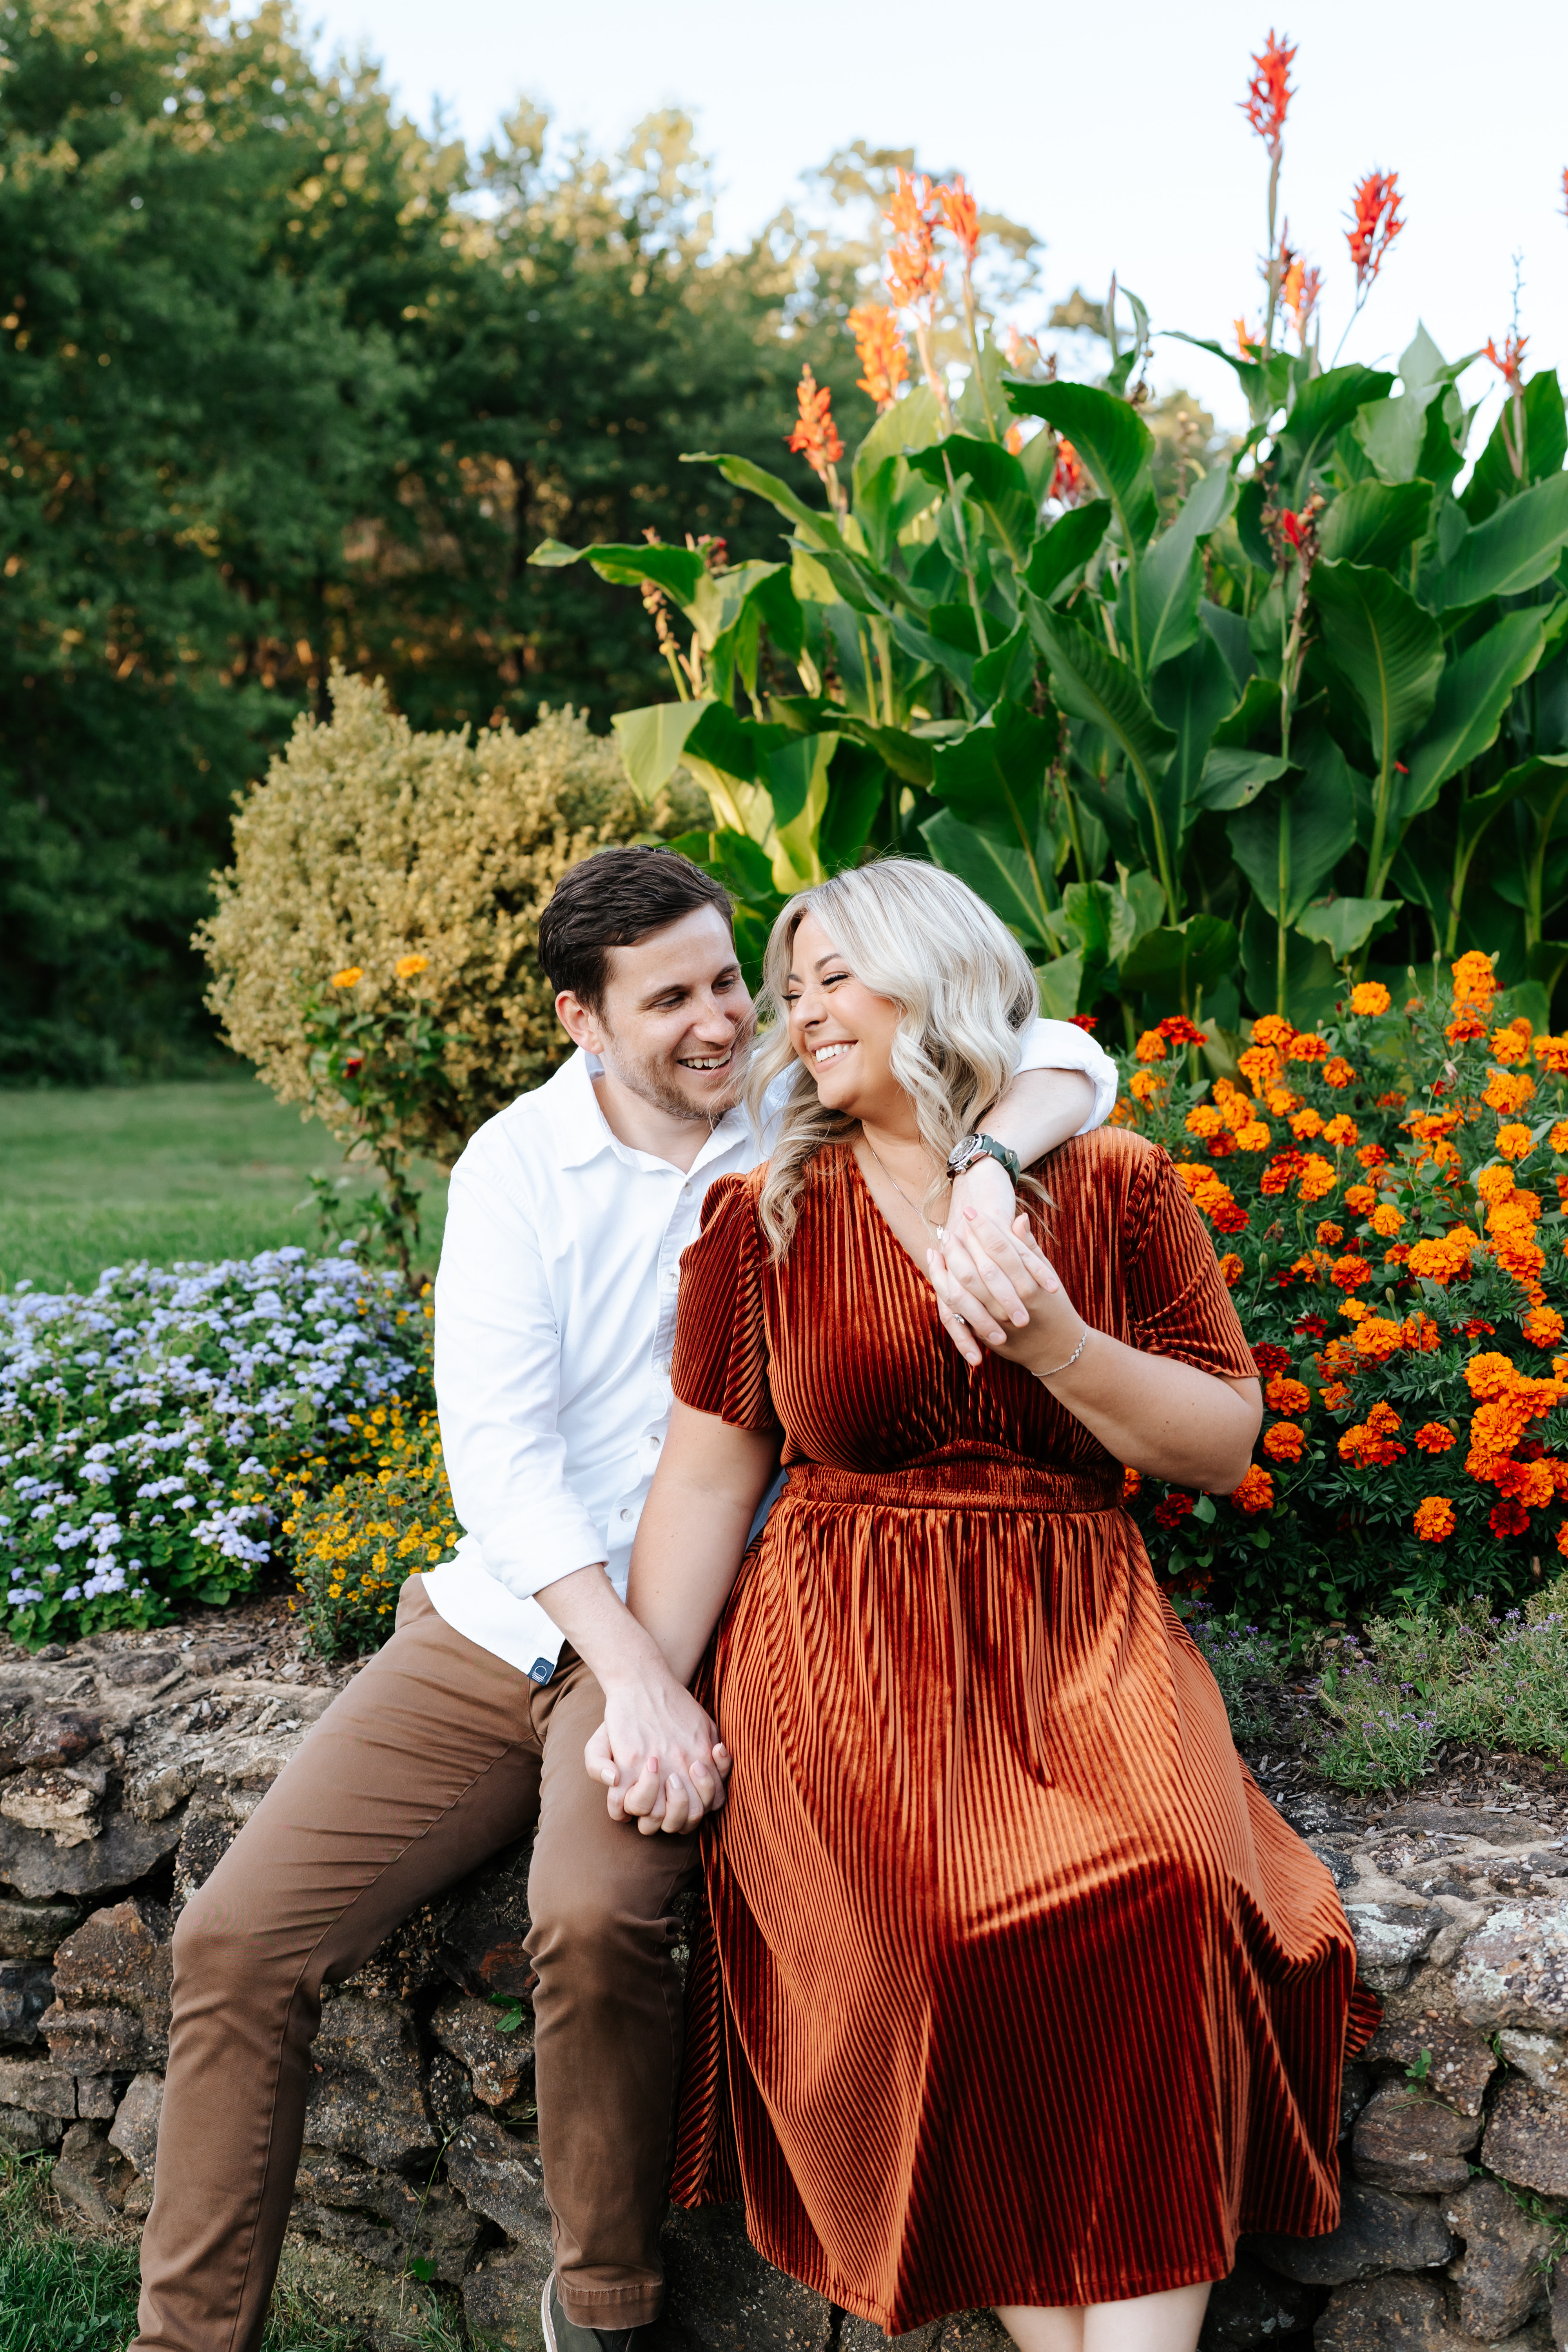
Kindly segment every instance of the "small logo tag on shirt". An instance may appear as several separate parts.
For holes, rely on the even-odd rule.
[[[536,1685],[542,1687],[552,1680],[555,1670],[555,1664],[542,1657],[537,1659],[529,1672],[528,1679]]]

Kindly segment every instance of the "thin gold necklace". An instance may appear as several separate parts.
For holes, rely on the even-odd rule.
[[[921,1208],[913,1202],[881,1159],[863,1126],[860,1132],[877,1165],[898,1194],[918,1217],[927,1229],[941,1237],[944,1232],[944,1226],[933,1225]],[[951,1191],[952,1181],[949,1177],[947,1188]]]

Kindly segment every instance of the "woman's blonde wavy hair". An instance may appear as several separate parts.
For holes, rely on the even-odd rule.
[[[784,998],[796,931],[806,914],[815,914],[860,982],[901,1009],[890,1052],[891,1072],[912,1099],[920,1137],[941,1161],[1004,1092],[1016,1071],[1024,1032],[1038,1013],[1035,974],[1018,944],[985,903],[958,877],[929,864],[890,859],[839,875],[794,897],[776,919],[766,950],[758,1013],[763,1026],[746,1092],[754,1122],[760,1123],[768,1087],[793,1065],[794,1073],[758,1204],[759,1220],[776,1264],[789,1249],[807,1164],[826,1144],[853,1135],[857,1121],[822,1104],[813,1075],[793,1054]]]

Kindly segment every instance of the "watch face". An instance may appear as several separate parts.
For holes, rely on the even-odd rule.
[[[978,1138],[973,1136],[963,1139],[955,1148],[950,1159],[950,1169],[955,1173],[963,1173],[975,1159],[981,1155],[982,1148]]]

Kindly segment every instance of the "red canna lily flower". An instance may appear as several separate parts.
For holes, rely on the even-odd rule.
[[[820,478],[826,480],[830,469],[845,452],[831,413],[831,392],[828,386],[817,386],[810,365],[805,365],[797,390],[798,419],[787,445],[792,452],[803,455]]]
[[[1301,546],[1305,534],[1301,518],[1292,511],[1286,509],[1280,511],[1279,519],[1279,529],[1291,546],[1298,549]]]
[[[1293,90],[1289,80],[1289,68],[1297,50],[1279,42],[1271,28],[1264,51],[1253,55],[1254,72],[1246,99],[1240,103],[1252,129],[1266,142],[1272,162],[1280,161],[1283,128]]]
[[[1282,292],[1282,305],[1304,347],[1309,328],[1316,310],[1321,289],[1321,276],[1316,267],[1306,267],[1298,259],[1293,262]]]
[[[1058,441],[1058,458],[1048,495],[1063,503],[1070,503],[1076,495],[1083,478],[1082,464],[1073,445],[1066,437]]]
[[[980,232],[977,207],[966,187],[963,174],[958,174],[951,184],[940,184],[934,193],[946,226],[963,251],[966,273],[972,269],[978,249]]]
[[[858,356],[863,372],[858,383],[883,412],[895,401],[898,386],[909,377],[908,354],[892,311],[880,305],[867,304],[848,312],[847,326],[855,340]]]
[[[1484,354],[1503,375],[1507,388],[1511,393],[1520,390],[1523,358],[1529,337],[1510,333],[1505,339],[1503,352],[1500,354],[1493,341],[1489,338]]]
[[[1397,189],[1397,173],[1384,174],[1374,170],[1363,176],[1353,193],[1352,223],[1346,234],[1360,297],[1376,278],[1391,245],[1405,225],[1398,211],[1401,201]]]

